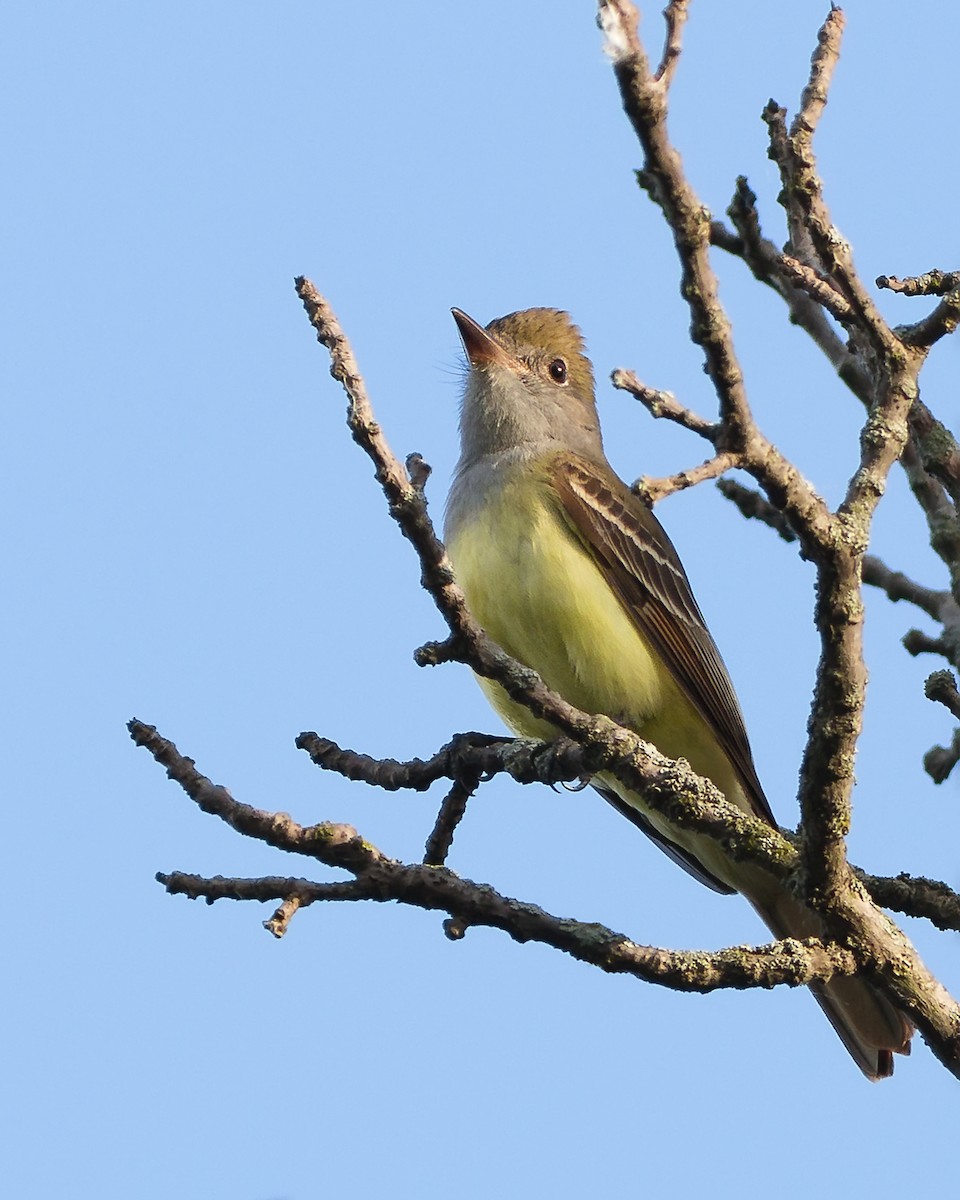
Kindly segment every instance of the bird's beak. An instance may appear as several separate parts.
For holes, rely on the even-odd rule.
[[[472,367],[477,367],[499,363],[509,366],[512,361],[500,345],[482,326],[461,310],[453,308],[452,313],[457,325],[468,358]]]

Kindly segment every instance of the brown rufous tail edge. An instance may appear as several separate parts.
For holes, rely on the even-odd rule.
[[[849,1053],[865,1076],[873,1082],[891,1076],[894,1069],[894,1054],[909,1055],[914,1026],[868,979],[854,976],[838,976],[823,983],[810,984],[810,989]],[[755,909],[776,936],[797,938],[822,937],[820,918],[790,893],[780,890],[761,899],[749,897]]]

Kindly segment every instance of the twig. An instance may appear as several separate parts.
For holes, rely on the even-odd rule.
[[[950,654],[950,646],[943,636],[933,637],[918,629],[910,629],[901,639],[904,647],[911,656],[916,657],[925,653],[937,654],[949,658]]]
[[[688,0],[669,0],[663,14],[666,26],[666,34],[663,55],[655,77],[665,89],[669,88],[676,70],[681,52],[682,30],[688,15]]]
[[[716,485],[721,494],[735,505],[745,518],[758,520],[772,529],[787,543],[795,543],[798,539],[783,513],[763,497],[759,492],[731,479],[719,479]]]
[[[842,10],[833,7],[819,32],[817,48],[812,57],[810,76],[801,98],[801,106],[787,135],[784,111],[771,101],[764,113],[770,130],[770,152],[780,169],[784,188],[780,198],[787,212],[791,235],[799,244],[794,247],[796,255],[832,282],[849,304],[860,332],[882,359],[898,351],[897,340],[886,324],[856,272],[849,247],[833,224],[823,199],[822,188],[812,148],[812,138],[826,103],[828,88],[839,57],[844,21]],[[803,248],[809,244],[816,259],[810,262]]]
[[[431,866],[441,866],[445,863],[453,842],[455,832],[466,811],[468,801],[479,784],[479,772],[474,778],[455,781],[442,802],[434,827],[426,843],[423,864]]]
[[[811,59],[811,68],[808,81],[801,95],[800,106],[791,128],[791,138],[811,139],[826,106],[830,84],[839,59],[841,41],[845,20],[842,12],[837,6],[833,6],[818,34],[818,45]]]
[[[933,672],[925,681],[924,690],[926,697],[945,706],[956,718],[960,719],[960,696],[955,677],[951,671],[944,669]]]
[[[935,269],[918,276],[901,278],[894,276],[880,275],[876,280],[877,286],[908,297],[927,296],[944,296],[960,288],[960,272]]]
[[[738,457],[730,453],[721,453],[705,461],[697,467],[678,472],[669,477],[657,478],[644,477],[636,481],[632,486],[632,490],[646,503],[651,506],[667,496],[709,480],[714,479],[738,465]]]
[[[960,325],[960,288],[948,294],[928,316],[913,324],[899,327],[897,333],[903,343],[921,351],[927,351],[941,339],[954,333]]]
[[[857,875],[864,883],[876,903],[884,907],[916,918],[929,920],[934,926],[942,930],[960,931],[960,896],[944,883],[903,873],[894,878],[872,876],[858,870]]]
[[[666,93],[650,68],[636,29],[636,11],[632,5],[606,0],[599,5],[605,29],[616,28],[616,44],[630,49],[615,56],[614,67],[624,108],[642,147],[645,159],[637,180],[663,212],[674,235],[682,269],[681,290],[691,309],[691,339],[703,349],[706,369],[714,383],[720,404],[722,421],[731,436],[731,445],[742,435],[751,421],[741,371],[733,348],[729,323],[718,297],[716,279],[709,265],[710,217],[684,176],[680,159],[669,140],[666,128]]]
[[[264,928],[278,939],[282,938],[288,930],[290,922],[301,905],[301,900],[298,894],[288,896],[269,919],[263,923]]]
[[[388,791],[407,789],[425,791],[440,779],[456,780],[466,775],[493,773],[501,759],[484,752],[490,748],[514,744],[515,740],[476,733],[459,734],[428,760],[414,759],[403,761],[391,759],[377,759],[340,747],[332,739],[323,738],[314,732],[303,732],[296,739],[297,748],[307,751],[314,763],[323,769],[333,771],[352,781],[360,781]]]
[[[915,404],[910,414],[910,432],[921,456],[924,469],[942,484],[949,494],[954,506],[954,514],[960,507],[960,447],[950,431],[937,420],[925,405]]]
[[[934,746],[924,755],[923,763],[924,768],[936,785],[943,782],[949,777],[960,758],[960,729],[954,731],[950,747]]]
[[[679,403],[673,393],[650,388],[641,382],[634,372],[622,369],[615,369],[611,374],[611,380],[614,387],[628,392],[641,402],[654,418],[667,419],[699,435],[712,442],[716,441],[720,428],[717,423],[708,421]]]
[[[864,583],[882,590],[892,602],[908,601],[935,619],[943,621],[946,607],[951,603],[950,593],[925,587],[901,572],[891,570],[878,556],[864,555],[862,563],[862,579]],[[735,505],[746,518],[759,520],[776,531],[783,541],[790,543],[796,542],[796,536],[781,513],[758,492],[730,479],[722,479],[717,482],[718,490]]]
[[[756,208],[756,197],[750,188],[745,177],[740,176],[728,212],[740,236],[734,237],[717,221],[712,228],[712,243],[743,260],[758,281],[772,288],[786,303],[791,322],[804,330],[823,353],[846,385],[864,404],[869,404],[873,393],[873,382],[857,356],[852,353],[845,341],[840,338],[818,302],[806,292],[788,280],[783,269],[784,256],[770,240],[762,235]]]
[[[780,256],[779,265],[783,274],[788,281],[805,292],[843,325],[848,325],[852,323],[854,316],[851,306],[841,293],[837,291],[830,281],[794,257],[785,254]]]
[[[863,582],[883,590],[892,602],[906,601],[914,605],[936,620],[942,620],[944,607],[950,600],[949,593],[928,588],[918,583],[899,571],[893,571],[876,556],[868,555],[864,557],[862,571]]]
[[[274,917],[283,912],[287,923],[297,909],[321,900],[339,901],[365,899],[367,890],[355,880],[339,882],[317,883],[301,877],[264,876],[255,878],[207,877],[182,872],[157,873],[155,877],[169,894],[185,896],[190,899],[204,899],[209,905],[221,900],[267,902],[282,901]],[[272,919],[263,926],[274,933]]]
[[[197,771],[193,760],[181,755],[174,744],[161,736],[154,727],[134,719],[127,724],[134,743],[144,748],[167,770],[168,777],[177,782],[202,811],[218,817],[240,834],[259,840],[275,848],[311,857],[330,866],[341,866],[352,871],[370,870],[378,864],[379,853],[361,838],[352,826],[327,822],[307,827],[301,826],[287,814],[267,812],[236,801],[227,789],[215,784]]]
[[[931,547],[950,572],[951,592],[956,602],[960,603],[960,521],[956,508],[945,494],[942,486],[925,467],[915,436],[912,433],[901,455],[901,462],[912,492],[926,518]]]
[[[305,749],[317,765],[355,781],[360,781],[389,790],[408,789],[423,792],[442,778],[453,782],[475,778],[487,780],[502,772],[521,784],[540,783],[550,786],[579,780],[586,771],[587,751],[570,738],[560,737],[551,741],[493,736],[471,732],[457,735],[431,758],[410,760],[378,759],[340,748],[337,744],[314,733],[302,733],[297,740],[298,748]]]
[[[301,878],[213,879],[177,872],[156,876],[169,892],[214,902],[220,899],[282,901],[281,908],[265,925],[279,937],[295,909],[320,901],[394,901],[450,914],[454,933],[476,924],[501,929],[519,942],[537,941],[566,952],[607,972],[627,974],[679,990],[703,992],[726,988],[806,984],[859,970],[851,951],[813,939],[801,942],[790,939],[757,948],[737,947],[713,953],[681,952],[641,945],[601,925],[555,917],[536,906],[501,895],[492,888],[458,876],[443,867],[395,862],[348,826],[321,825],[303,828],[285,814],[268,813],[237,801],[224,789],[211,784],[174,745],[150,727],[136,721],[129,723],[135,742],[146,747],[203,810],[214,813],[237,831],[283,849],[310,854],[329,866],[345,868],[357,878],[343,883],[315,883]]]

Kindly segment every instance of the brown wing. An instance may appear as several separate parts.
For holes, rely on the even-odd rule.
[[[554,483],[564,510],[575,531],[590,550],[617,596],[643,636],[654,646],[691,703],[711,727],[738,774],[757,816],[777,827],[754,766],[741,711],[725,667],[696,602],[678,555],[656,518],[612,472],[603,476],[586,459],[559,457],[554,465]]]

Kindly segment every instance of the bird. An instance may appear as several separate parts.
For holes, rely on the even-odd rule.
[[[565,311],[537,307],[510,313],[483,326],[458,308],[453,309],[468,365],[460,413],[460,451],[445,511],[444,542],[470,611],[491,639],[577,709],[614,718],[673,759],[683,758],[742,811],[778,828],[757,774],[741,710],[728,673],[702,615],[677,552],[654,514],[616,474],[605,456],[595,397],[594,374],[580,331]],[[601,773],[590,781],[599,793],[694,878],[719,893],[742,893],[777,938],[822,937],[822,919],[782,883],[756,865],[732,860],[709,836],[676,827],[617,779]],[[869,1080],[892,1075],[894,1053],[909,1054],[912,1024],[864,977],[836,977],[809,986],[851,1056]],[[477,676],[491,705],[516,736],[543,738],[555,737],[557,730],[509,697],[499,683]]]

